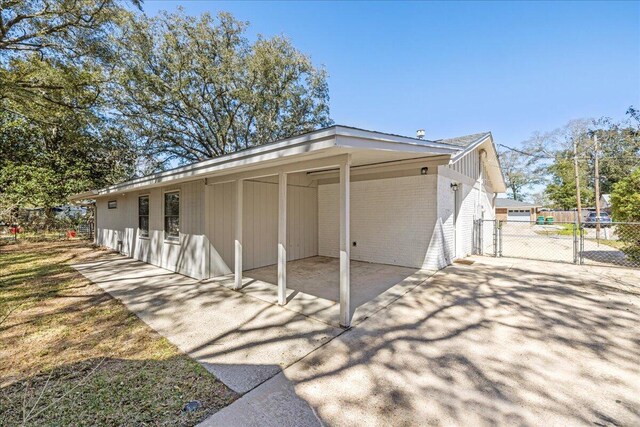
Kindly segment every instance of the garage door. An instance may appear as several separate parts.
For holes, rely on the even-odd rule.
[[[530,210],[528,209],[514,209],[512,210],[508,210],[507,220],[509,221],[528,222],[530,221]]]

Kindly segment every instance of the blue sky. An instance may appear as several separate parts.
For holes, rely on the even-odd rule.
[[[418,128],[425,128],[429,140],[491,130],[497,142],[512,146],[527,138],[535,131],[552,130],[572,119],[606,116],[620,119],[631,104],[640,107],[640,2],[485,2],[461,3],[407,2],[240,2],[210,1],[175,2],[146,0],[143,8],[149,16],[161,10],[173,11],[181,4],[189,15],[225,10],[250,23],[249,36],[282,34],[290,38],[296,47],[310,56],[316,65],[324,65],[330,74],[331,116],[336,123],[412,136]]]

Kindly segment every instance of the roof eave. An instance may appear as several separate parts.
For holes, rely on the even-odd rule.
[[[418,140],[411,138],[340,126],[332,127],[285,139],[275,143],[255,147],[212,159],[131,180],[100,189],[72,196],[69,200],[81,200],[85,194],[90,194],[95,197],[141,189],[173,182],[199,178],[218,172],[222,174],[228,169],[229,173],[233,173],[232,169],[244,166],[256,165],[261,162],[280,161],[322,150],[337,147],[345,149],[362,149],[400,151],[422,154],[453,155],[458,151],[458,147],[447,144]]]

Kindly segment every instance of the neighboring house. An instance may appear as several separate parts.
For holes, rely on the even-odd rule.
[[[541,207],[541,206],[532,203],[516,201],[512,199],[498,198],[495,201],[495,211],[496,219],[503,221],[513,221],[530,222],[536,220],[536,215]]]
[[[199,279],[215,277],[234,273],[239,288],[243,270],[278,264],[278,302],[285,304],[286,261],[321,255],[340,259],[341,323],[349,325],[350,260],[437,270],[472,252],[473,220],[480,218],[493,218],[495,194],[506,190],[491,133],[485,133],[445,140],[431,141],[341,126],[334,126],[319,130],[74,196],[73,200],[96,199],[96,243],[119,251],[136,259]]]
[[[605,212],[610,213],[611,211],[611,201],[610,194],[602,194],[600,197],[600,209]]]
[[[85,216],[87,212],[87,208],[85,206],[69,205],[65,205],[52,208],[52,212],[55,217],[59,219],[75,219],[81,216]],[[32,219],[36,217],[44,216],[44,208],[33,208],[31,209],[26,209],[27,219]]]

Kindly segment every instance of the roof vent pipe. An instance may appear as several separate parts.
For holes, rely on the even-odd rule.
[[[425,131],[424,129],[420,129],[416,131],[416,137],[419,139],[424,139],[425,135]]]

